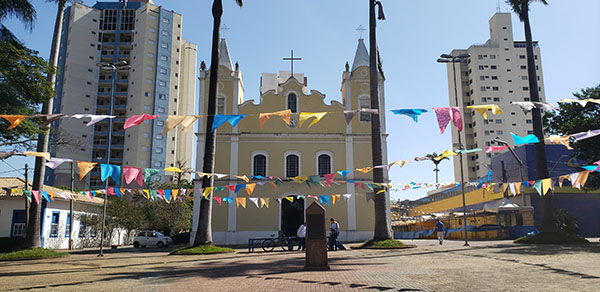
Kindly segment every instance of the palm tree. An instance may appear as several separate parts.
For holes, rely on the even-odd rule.
[[[57,10],[50,54],[49,64],[54,70],[46,77],[51,84],[53,88],[55,86],[58,61],[58,54],[60,47],[60,33],[62,30],[64,11],[67,0],[49,0],[47,1],[57,3]],[[27,229],[25,245],[26,248],[32,248],[41,246],[40,229],[41,208],[39,204],[32,202],[29,211],[29,221],[27,225]],[[32,189],[35,190],[42,190],[44,182],[45,172],[45,164],[46,162],[44,158],[36,157]],[[37,152],[47,152],[49,141],[49,129],[39,134],[37,148]],[[53,110],[53,99],[43,102],[41,114],[51,114]],[[77,0],[68,0],[74,2]]]
[[[435,159],[440,156],[435,152],[428,154],[424,157],[430,158],[429,159],[434,163],[435,167],[433,171],[435,172],[435,178],[436,186],[439,182],[438,180],[439,170],[438,165],[444,160],[449,160],[449,158],[448,157],[444,157],[441,159]]]
[[[0,27],[3,32],[6,29],[2,23],[6,18],[14,17],[20,20],[24,24],[27,29],[32,29],[37,17],[37,14],[32,4],[27,0],[0,0]]]
[[[214,173],[215,138],[216,139],[215,133],[211,131],[211,127],[216,111],[216,104],[217,84],[219,60],[219,47],[221,18],[223,13],[222,0],[213,0],[212,12],[214,21],[213,26],[211,61],[209,84],[209,91],[207,112],[205,149],[203,163],[203,172],[208,173]],[[212,230],[211,226],[212,212],[212,194],[206,199],[200,198],[199,220],[194,241],[194,246],[208,244],[212,244]],[[213,186],[214,182],[212,176],[209,178],[203,176],[202,187],[204,188]],[[243,7],[243,0],[235,0],[238,6]]]
[[[540,2],[545,5],[549,5],[546,0],[506,0],[512,9],[519,17],[524,24],[528,75],[530,98],[532,102],[540,102],[535,62],[531,30],[529,16],[529,5],[534,2]],[[538,179],[544,179],[549,177],[549,174],[546,157],[541,111],[539,108],[534,108],[532,112],[533,132],[540,142],[535,144],[536,160],[536,170]],[[547,232],[553,232],[557,230],[554,220],[552,201],[552,196],[548,194],[542,197],[542,231]]]

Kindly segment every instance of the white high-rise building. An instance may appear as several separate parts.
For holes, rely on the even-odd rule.
[[[530,101],[526,54],[525,41],[514,41],[513,36],[510,13],[497,13],[489,20],[490,38],[483,44],[475,44],[466,49],[456,49],[451,52],[452,56],[467,53],[471,56],[464,62],[455,64],[458,99],[458,106],[463,110],[464,130],[460,133],[463,145],[467,149],[480,148],[484,149],[489,146],[499,146],[493,141],[498,136],[501,140],[512,142],[511,132],[521,136],[533,134],[531,113],[525,114],[518,106],[510,104],[511,101]],[[463,155],[464,175],[465,180],[470,181],[486,176],[491,169],[491,157],[497,153],[477,152]],[[488,111],[487,120],[473,110],[466,110],[467,105],[497,104],[503,109],[504,114],[494,115]],[[534,41],[534,52],[540,97],[540,101],[545,101],[545,95],[539,44]],[[452,63],[448,63],[447,68],[450,106],[456,106]],[[460,180],[460,162],[457,155],[454,160],[454,170],[456,182]],[[458,138],[456,130],[452,128],[453,149],[458,149]]]
[[[162,132],[167,115],[194,115],[196,106],[196,79],[197,45],[187,42],[182,36],[182,15],[154,4],[151,0],[129,0],[125,9],[120,2],[98,2],[92,7],[77,3],[66,9],[62,28],[59,61],[60,72],[56,84],[57,95],[54,105],[54,113],[73,114],[92,114],[113,115],[117,118],[100,122],[88,128],[85,124],[89,119],[62,119],[53,125],[58,131],[51,144],[53,156],[83,161],[106,163],[109,155],[109,163],[124,166],[161,169],[182,163],[191,168],[193,152],[193,130],[182,132],[176,128],[163,137]],[[69,164],[65,164],[55,170],[47,172],[46,182],[55,185],[70,185],[71,176]],[[100,177],[100,171],[97,167],[82,181],[75,179],[77,188],[82,189],[103,187]],[[127,117],[144,114],[161,115],[156,119],[128,129],[122,129]],[[132,67],[120,69],[113,73],[110,69],[98,67],[97,63],[117,63],[124,60]],[[110,134],[112,140],[109,154],[107,141]],[[112,132],[108,133],[109,123],[112,123]],[[162,179],[165,173],[157,176]]]

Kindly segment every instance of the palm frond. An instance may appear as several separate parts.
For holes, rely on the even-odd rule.
[[[237,5],[241,7],[243,7],[243,0],[235,0]],[[541,1],[546,1],[544,0],[543,0]]]
[[[37,18],[37,14],[33,6],[30,1],[26,0],[0,0],[0,22],[9,17],[15,17],[23,23],[27,29],[32,30],[35,22]]]
[[[547,0],[506,0],[506,2],[511,8],[519,17],[521,21],[524,21],[524,15],[523,6],[525,3],[526,9],[529,9],[529,5],[534,2],[540,2],[544,5],[548,5],[548,4]]]

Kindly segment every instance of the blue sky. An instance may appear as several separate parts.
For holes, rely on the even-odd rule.
[[[352,62],[359,34],[355,29],[360,25],[368,27],[368,0],[246,0],[243,8],[236,7],[233,0],[223,0],[224,6],[223,23],[230,28],[225,33],[233,62],[239,61],[246,90],[245,99],[258,99],[260,74],[289,70],[289,63],[280,59],[289,55],[291,49],[304,60],[295,63],[294,70],[308,76],[308,87],[326,94],[327,100],[341,100],[341,75],[346,61]],[[378,41],[387,80],[385,86],[387,110],[402,108],[428,108],[448,105],[448,95],[446,67],[435,62],[438,56],[455,48],[466,48],[472,44],[485,42],[488,38],[488,21],[495,12],[498,4],[503,12],[508,12],[508,6],[503,1],[489,0],[460,0],[450,1],[432,0],[412,1],[382,0],[387,20],[378,22]],[[532,5],[531,18],[533,38],[540,41],[542,62],[547,100],[551,102],[570,97],[574,91],[600,84],[600,18],[596,15],[600,9],[600,1],[590,0],[556,1],[550,0],[548,7],[537,3]],[[387,114],[389,161],[412,158],[434,152],[439,153],[451,147],[450,131],[440,135],[434,114],[426,114],[416,125],[409,117],[393,116],[388,110]],[[199,45],[198,60],[209,60],[212,26],[211,1],[173,0],[155,0],[156,4],[183,14],[183,37]],[[33,1],[38,12],[38,21],[32,32],[25,31],[20,23],[12,20],[5,22],[27,45],[39,51],[41,56],[48,57],[56,9],[54,5],[39,0]],[[434,182],[433,164],[428,162],[407,164],[403,169],[395,167],[390,174],[394,183]],[[453,181],[452,162],[446,161],[440,164],[440,182]],[[426,195],[424,190],[392,192],[392,198],[415,199]],[[522,24],[513,13],[513,31],[516,40],[524,40]],[[26,162],[33,166],[33,159],[11,158],[4,162],[21,169]],[[18,173],[1,173],[10,169],[3,161],[0,176],[14,176]],[[93,5],[95,1],[84,0],[85,5]],[[362,37],[369,39],[366,30]]]

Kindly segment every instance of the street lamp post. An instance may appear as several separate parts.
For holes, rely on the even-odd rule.
[[[465,62],[470,55],[468,54],[461,54],[456,56],[448,54],[442,54],[437,61],[439,63],[451,63],[453,71],[454,86],[455,100],[456,106],[459,106],[458,100],[457,85],[456,75],[455,68],[455,63]],[[460,150],[459,154],[461,186],[462,197],[463,207],[463,219],[465,230],[465,241],[464,246],[469,246],[468,240],[467,225],[467,218],[465,192],[464,168],[463,163],[463,154]],[[459,149],[463,150],[463,146],[460,131],[457,131]]]
[[[506,141],[501,140],[497,137],[494,141],[500,144],[506,145],[513,156],[518,163],[519,164],[520,178],[521,182],[525,181],[524,180],[523,173],[523,165],[524,165],[522,161],[516,154],[510,146]],[[523,194],[523,206],[526,206],[526,201],[525,194]]]
[[[118,69],[129,69],[130,67],[126,61],[121,61],[114,63],[97,63],[97,66],[103,69],[112,70],[111,79],[111,91],[110,104],[109,115],[113,116],[114,110],[114,97],[115,85],[117,74]],[[101,257],[103,256],[103,249],[104,233],[106,218],[106,214],[108,190],[109,181],[106,177],[105,184],[105,194],[103,206],[102,221],[102,225],[100,243],[100,248],[98,256]],[[110,163],[111,142],[112,134],[112,119],[108,119],[107,147],[106,154],[106,164]]]

